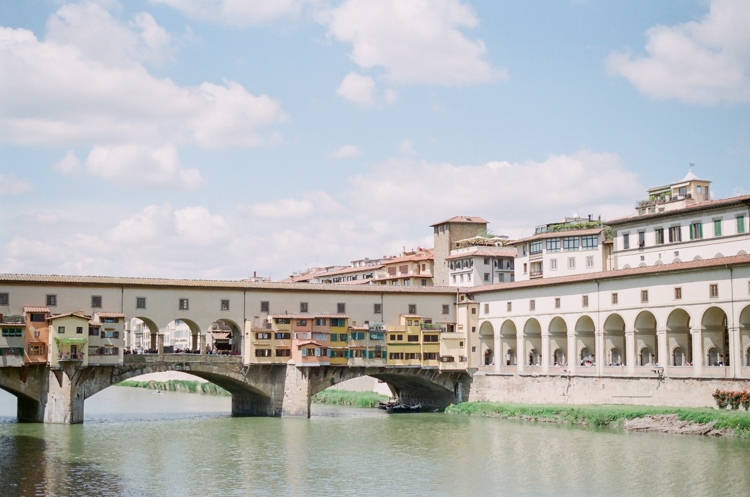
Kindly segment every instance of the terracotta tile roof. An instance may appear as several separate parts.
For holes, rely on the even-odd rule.
[[[97,312],[94,314],[100,318],[124,318],[127,316],[126,315],[122,313],[112,312]]]
[[[0,327],[12,327],[17,328],[26,326],[24,322],[13,323],[15,322],[0,322]]]
[[[449,260],[459,259],[476,256],[481,257],[515,257],[517,251],[513,249],[507,249],[500,251],[495,252],[487,250],[483,247],[480,249],[475,251],[469,250],[458,253],[453,254],[445,258]]]
[[[328,318],[348,318],[349,316],[345,314],[337,314],[315,313],[295,313],[293,314],[269,314],[268,317],[273,318],[303,319]]]
[[[23,312],[26,313],[48,313],[50,312],[48,307],[42,306],[24,306],[23,308]]]
[[[0,274],[0,283],[7,285],[18,284],[39,285],[100,286],[115,286],[142,288],[147,287],[177,288],[184,289],[190,288],[207,289],[285,291],[297,292],[308,291],[317,293],[324,292],[341,293],[341,284],[288,283],[278,282],[256,282],[237,280],[216,280],[182,279],[123,277],[99,276],[74,276],[52,275],[22,274],[6,274]],[[414,293],[437,294],[455,294],[455,288],[449,287],[424,287],[420,286],[402,287],[390,287],[366,285],[354,285],[349,287],[347,291],[355,293]]]
[[[88,320],[91,320],[91,316],[86,315],[81,311],[73,311],[75,312],[62,313],[64,314],[51,315],[47,318],[50,320],[57,319],[70,316]]]
[[[572,230],[541,233],[511,242],[510,245],[515,245],[541,239],[556,238],[575,236],[597,235],[603,231],[603,228],[590,228],[588,229]]]
[[[379,269],[383,267],[382,265],[373,265],[375,266],[354,267],[350,267],[335,271],[324,273],[319,274],[316,276],[322,276],[324,275],[333,276],[352,273],[365,272],[373,271]]]
[[[613,226],[623,224],[662,217],[675,216],[681,214],[713,209],[733,205],[746,204],[750,203],[750,195],[743,195],[724,199],[714,200],[708,200],[679,209],[640,215],[637,214],[629,216],[608,220],[605,224]]]
[[[432,227],[442,224],[449,223],[467,223],[486,224],[489,222],[478,216],[455,216],[448,219],[434,224],[429,226]]]
[[[633,268],[598,272],[551,278],[536,279],[528,281],[495,284],[472,287],[462,287],[461,290],[471,294],[475,294],[498,290],[508,290],[591,281],[612,279],[655,274],[668,273],[726,266],[745,265],[750,264],[750,254],[701,260]]]

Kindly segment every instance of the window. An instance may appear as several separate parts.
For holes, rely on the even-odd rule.
[[[589,305],[589,296],[587,295],[583,295],[582,298],[582,307],[588,307]]]
[[[419,342],[419,336],[417,335],[408,335],[407,337],[407,341],[410,342]]]
[[[721,219],[715,219],[714,221],[713,219],[714,231],[714,237],[718,237],[722,236],[722,230]]]
[[[529,302],[529,309],[530,311],[534,311],[535,309],[535,300],[533,299],[532,298]]]
[[[83,334],[83,327],[76,327],[76,334]]]
[[[561,305],[561,300],[558,296],[558,298],[555,298],[555,300],[554,305],[556,309],[559,309]]]
[[[717,298],[719,293],[718,288],[718,284],[710,284],[709,287],[709,294],[711,298]]]
[[[690,224],[690,239],[693,240],[697,239],[701,239],[703,238],[702,227],[702,223],[699,221]]]
[[[557,270],[557,259],[550,259],[550,270]]]
[[[556,252],[560,251],[561,242],[559,238],[554,238],[546,240],[546,248],[548,252]]]
[[[524,263],[523,266],[523,274],[527,274],[527,263]]]
[[[346,319],[344,318],[330,318],[330,326],[333,327],[341,327],[346,326]]]
[[[7,293],[0,293],[0,305],[9,305],[9,294]]]
[[[490,273],[484,273],[484,282],[490,282]]]
[[[45,314],[43,313],[32,313],[31,316],[31,321],[34,322],[45,322]]]
[[[344,314],[346,311],[346,307],[345,303],[337,303],[337,313],[342,314]]]
[[[296,326],[300,327],[304,327],[307,326],[307,320],[303,319],[298,319],[300,320],[296,320]]]
[[[645,247],[645,231],[639,231],[638,234],[638,245],[641,249]]]
[[[300,312],[305,313],[309,312],[308,311],[308,303],[306,302],[300,302]]]
[[[365,340],[365,332],[352,332],[351,335],[351,339],[354,340]],[[345,334],[341,334],[342,338],[343,336],[342,341],[346,341],[347,339],[347,335]]]
[[[256,349],[255,352],[255,356],[258,357],[271,357],[271,349]]]
[[[317,326],[326,326],[326,318],[315,318],[314,321],[314,325]]]
[[[618,292],[617,294],[616,292],[611,294],[611,303],[614,304],[618,304]]]
[[[740,215],[736,217],[737,234],[740,234],[745,233],[745,217],[744,215]]]
[[[681,287],[675,287],[674,290],[674,296],[675,300],[679,300],[682,299],[682,291]]]
[[[220,309],[220,310],[224,311],[228,311],[230,308],[230,301],[228,300],[221,300]]]
[[[594,266],[594,257],[592,256],[587,256],[586,259],[586,267],[589,268],[593,268]]]
[[[65,334],[65,327],[63,326],[58,326],[58,334]]]
[[[644,303],[648,303],[648,290],[641,290],[641,302]]]
[[[581,237],[581,245],[583,250],[592,250],[598,247],[598,235],[587,235]]]
[[[97,327],[89,327],[88,334],[90,336],[99,336],[100,332],[99,328]]]
[[[269,311],[269,301],[261,301],[260,304],[260,312],[263,312],[268,313]]]
[[[259,340],[270,340],[271,338],[271,333],[269,332],[258,332],[260,333],[256,333],[256,339]]]
[[[629,239],[629,233],[624,233],[623,236],[623,250],[625,250],[629,249],[629,244],[630,246]]]
[[[329,340],[329,338],[328,334],[324,333],[313,333],[313,339],[315,340],[324,341]],[[343,334],[340,336],[347,337],[345,336],[347,335]]]
[[[379,303],[375,303],[373,309],[373,313],[376,314],[381,314],[382,312],[382,304]]]
[[[568,258],[568,269],[575,269],[576,265],[575,262],[575,258],[571,257],[572,258]]]
[[[424,360],[428,361],[433,360],[437,360],[437,353],[435,352],[425,352],[423,355]]]
[[[449,314],[449,309],[450,307],[451,306],[443,304],[445,305],[442,305],[442,314]]]
[[[277,349],[275,352],[276,357],[290,357],[291,353],[290,349]]]
[[[56,306],[56,295],[46,295],[46,305],[49,306]]]
[[[286,318],[276,318],[275,321],[278,324],[290,324],[290,319]]]
[[[665,243],[664,230],[663,228],[656,228],[655,230],[654,228],[655,239],[655,243],[658,245],[663,244]]]
[[[181,299],[179,299],[179,310],[188,310],[189,308],[189,299],[183,298]]]
[[[139,309],[145,309],[146,307],[146,298],[144,297],[137,297],[136,300],[136,308]]]
[[[484,263],[485,265],[489,265],[490,263],[490,259],[487,257],[484,258]]]
[[[677,225],[679,226],[673,226],[669,228],[669,241],[670,243],[681,242],[681,226]]]
[[[485,303],[484,306],[484,313],[487,314],[489,313],[489,303]]]
[[[507,312],[511,312],[512,310],[512,302],[507,302],[506,307]]]
[[[578,250],[579,244],[579,238],[577,237],[564,237],[563,240],[563,250],[569,251],[574,250]]]
[[[529,253],[532,255],[542,253],[543,249],[543,242],[542,240],[538,240],[530,243],[529,249]]]
[[[277,332],[274,334],[274,338],[278,340],[288,340],[291,338],[291,334],[287,332]]]
[[[94,308],[101,308],[102,306],[102,297],[100,296],[92,296],[91,299],[91,307]]]
[[[476,308],[472,307],[471,310],[471,314],[474,315],[476,314]]]
[[[425,334],[423,337],[423,341],[426,342],[439,342],[439,336],[435,334]]]
[[[416,304],[409,304],[408,307],[408,313],[411,314],[416,314],[417,312],[417,308]]]
[[[425,279],[421,279],[421,286],[427,286],[427,280]]]

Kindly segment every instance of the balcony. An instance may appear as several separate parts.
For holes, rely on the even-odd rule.
[[[427,323],[423,323],[421,327],[422,331],[433,331],[440,332],[442,333],[447,332],[447,326],[440,324]]]
[[[539,278],[543,277],[543,270],[534,270],[530,271],[530,278]]]

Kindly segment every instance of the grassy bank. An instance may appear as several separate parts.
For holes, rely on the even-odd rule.
[[[186,380],[150,381],[139,381],[127,380],[116,384],[120,386],[151,389],[156,390],[176,392],[195,393],[213,395],[230,396],[229,392],[212,383]]]
[[[468,402],[446,407],[446,413],[548,422],[555,422],[600,427],[608,427],[627,428],[634,425],[633,420],[649,419],[653,420],[654,429],[645,431],[668,431],[659,429],[657,425],[668,419],[681,425],[712,428],[711,435],[731,435],[743,438],[750,438],[750,412],[722,410],[706,408],[681,408],[634,406],[599,405],[585,406],[535,405],[504,404],[487,402]]]
[[[342,390],[325,390],[312,397],[312,402],[318,403],[367,408],[375,407],[379,401],[387,401],[389,397],[372,392],[361,392]]]

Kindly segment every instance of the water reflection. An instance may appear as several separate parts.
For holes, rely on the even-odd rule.
[[[315,406],[312,419],[231,418],[229,399],[178,393],[154,394],[147,390],[110,388],[87,401],[85,425],[70,426],[5,423],[0,425],[0,496],[30,495],[220,496],[289,496],[334,495],[380,496],[387,494],[471,496],[481,495],[534,496],[559,495],[746,495],[750,480],[745,470],[750,464],[750,444],[744,441],[606,431],[436,414],[388,415],[379,411]]]

